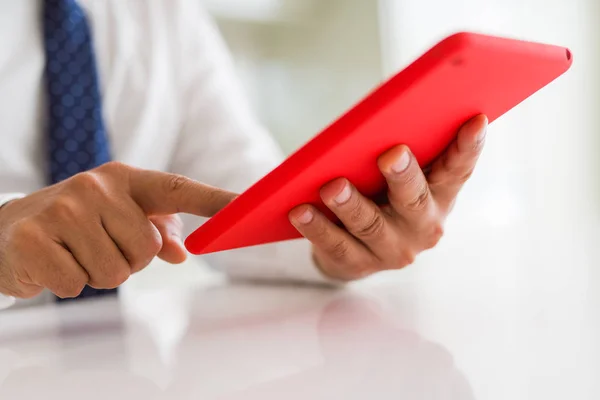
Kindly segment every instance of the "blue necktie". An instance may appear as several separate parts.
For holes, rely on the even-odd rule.
[[[76,174],[96,167],[110,161],[109,143],[102,116],[102,108],[96,63],[90,29],[84,11],[75,0],[45,0],[43,17],[46,64],[45,72],[48,110],[48,137],[49,183],[54,184],[64,180]],[[86,287],[79,298],[115,293]]]

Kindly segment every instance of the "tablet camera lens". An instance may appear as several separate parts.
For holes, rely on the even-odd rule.
[[[456,58],[452,59],[451,64],[454,66],[459,66],[463,64],[464,63],[464,59],[461,57],[454,57]]]

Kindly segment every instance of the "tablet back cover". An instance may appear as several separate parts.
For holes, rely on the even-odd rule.
[[[289,211],[300,204],[311,203],[322,211],[334,222],[336,217],[321,203],[318,190],[326,183],[338,177],[346,177],[364,194],[370,197],[380,194],[385,188],[385,180],[377,168],[377,158],[388,149],[399,144],[408,145],[422,166],[429,164],[445,149],[454,138],[460,126],[473,116],[483,113],[492,122],[567,71],[572,63],[571,52],[563,47],[470,33],[457,33],[443,40],[405,69],[377,88],[362,101],[301,148],[275,169],[186,238],[186,248],[195,255],[298,238],[299,234],[288,220]]]

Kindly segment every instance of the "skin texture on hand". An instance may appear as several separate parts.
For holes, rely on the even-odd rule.
[[[334,224],[314,207],[310,205],[302,205],[291,211],[290,220],[304,237],[313,242],[314,258],[323,273],[334,280],[349,281],[363,278],[380,271],[400,269],[412,264],[419,253],[435,246],[442,236],[444,222],[451,209],[460,190],[472,174],[483,147],[488,122],[486,116],[480,115],[466,123],[460,130],[456,138],[447,149],[432,165],[427,174],[423,172],[408,147],[401,145],[391,149],[379,158],[378,165],[388,184],[387,196],[390,203],[380,207],[360,194],[348,180],[340,177],[321,188],[321,199],[343,223],[344,229]]]
[[[183,262],[187,255],[181,239],[182,223],[177,214],[183,212],[209,218],[235,198],[235,194],[199,183],[178,175],[137,169],[118,163],[109,163],[103,166],[9,203],[0,208],[0,293],[21,298],[34,297],[46,288],[61,298],[76,297],[86,285],[99,289],[117,288],[132,274],[144,269],[156,255],[171,263]],[[436,245],[443,233],[443,224],[461,188],[471,175],[483,146],[487,124],[486,116],[478,116],[462,127],[455,140],[425,175],[408,148],[401,145],[391,149],[378,159],[379,168],[388,181],[388,203],[381,207],[363,196],[344,177],[335,180],[322,187],[321,198],[342,222],[345,229],[338,227],[312,206],[304,205],[290,211],[290,220],[305,237],[313,243],[313,257],[324,275],[337,281],[349,281],[363,278],[379,271],[399,269],[411,264],[419,253]]]
[[[0,209],[0,293],[21,298],[36,297],[45,287],[61,298],[77,297],[86,285],[99,289],[111,289],[120,286],[130,275],[144,269],[156,255],[171,263],[183,262],[187,257],[181,238],[182,222],[176,214],[181,212],[210,217],[230,202],[236,194],[202,184],[182,176],[138,169],[112,162],[41,190],[21,199],[12,201]]]

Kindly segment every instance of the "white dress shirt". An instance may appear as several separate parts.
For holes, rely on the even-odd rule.
[[[105,117],[114,159],[142,168],[180,173],[202,182],[237,192],[241,192],[274,168],[283,158],[275,142],[256,120],[245,101],[234,75],[231,59],[213,22],[202,9],[199,0],[80,0],[91,22],[98,60]],[[13,199],[15,195],[31,193],[46,185],[44,62],[44,53],[40,18],[43,0],[0,1],[0,201]],[[309,242],[302,240],[219,253],[205,258],[210,264],[235,278],[331,283],[318,272],[311,259]],[[203,220],[185,215],[186,234],[197,227]]]

